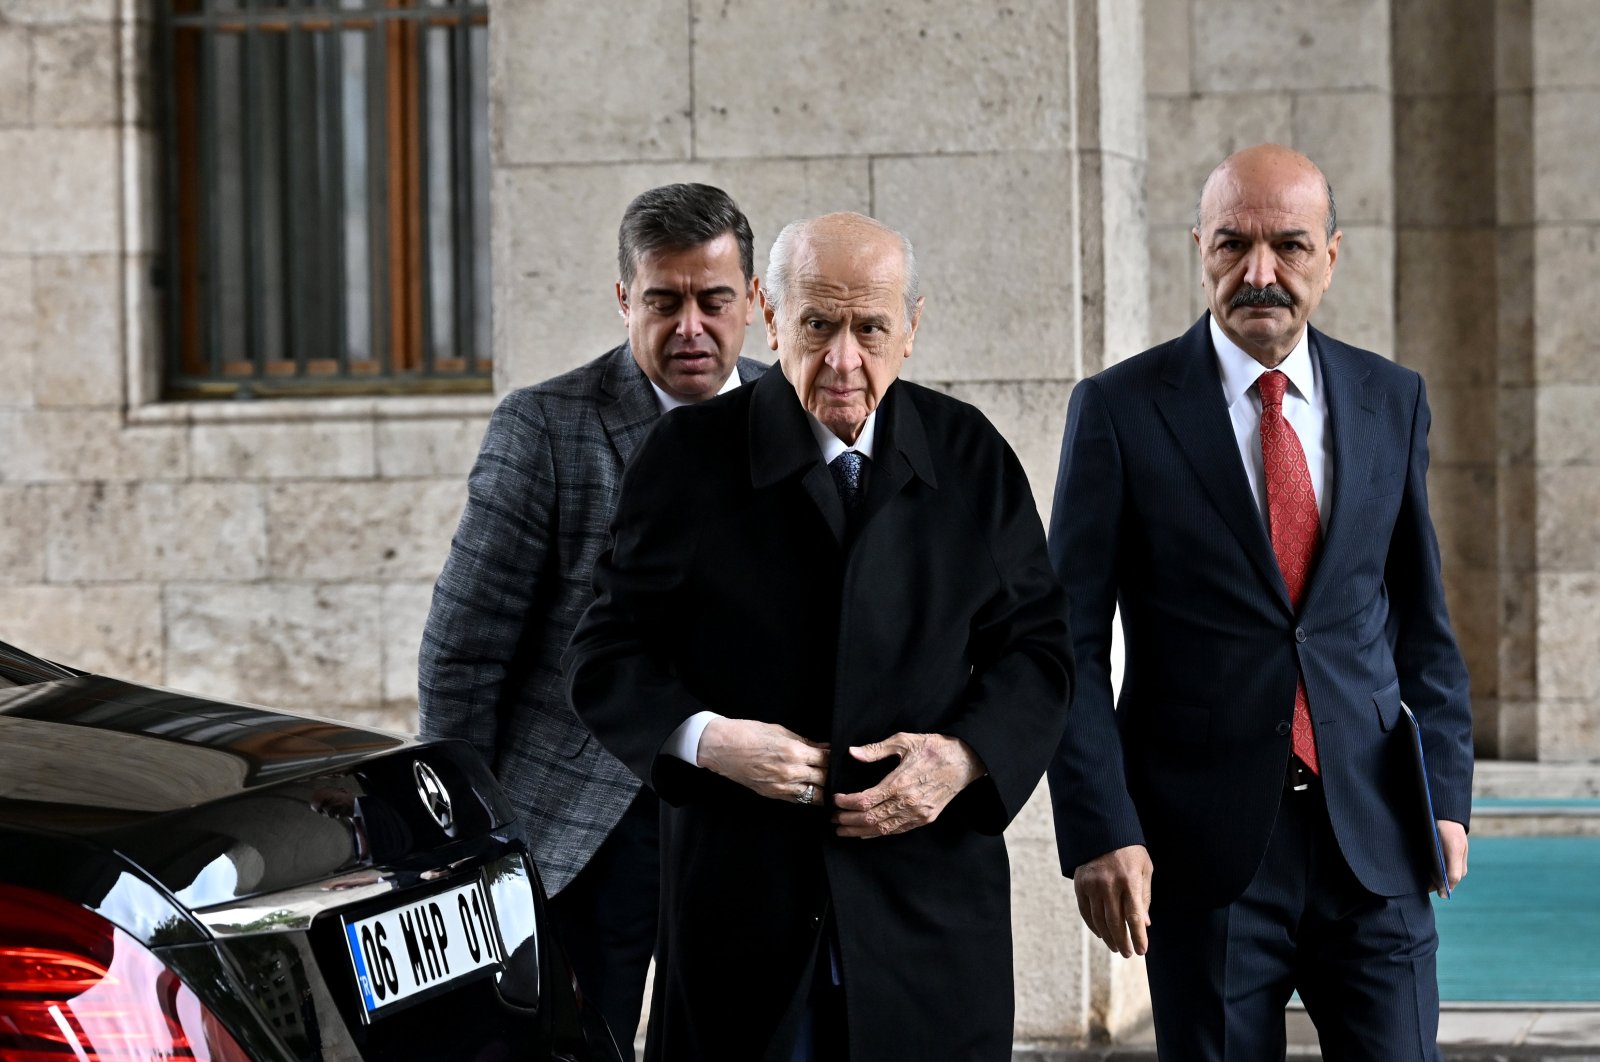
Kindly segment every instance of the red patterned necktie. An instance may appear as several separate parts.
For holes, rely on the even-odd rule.
[[[1260,430],[1268,506],[1271,543],[1293,607],[1297,611],[1320,544],[1319,511],[1302,444],[1283,414],[1282,404],[1289,380],[1283,372],[1274,370],[1262,374],[1256,381],[1262,403]],[[1292,752],[1315,773],[1320,773],[1304,678],[1297,675],[1293,719]]]

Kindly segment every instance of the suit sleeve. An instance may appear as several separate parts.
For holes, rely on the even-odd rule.
[[[1123,470],[1117,438],[1097,382],[1090,378],[1077,384],[1070,401],[1049,533],[1049,556],[1070,600],[1077,684],[1065,731],[1048,774],[1062,871],[1069,876],[1085,862],[1122,847],[1144,843],[1144,837],[1128,787],[1111,683],[1110,658],[1124,517]]]
[[[1437,817],[1469,824],[1473,762],[1469,677],[1448,617],[1437,540],[1429,512],[1426,481],[1429,460],[1427,439],[1431,417],[1422,380],[1418,376],[1411,444],[1404,492],[1386,563],[1385,584],[1390,597],[1389,634],[1403,700],[1412,708],[1422,729],[1431,792]]]
[[[988,773],[964,795],[978,830],[998,834],[1015,817],[1037,788],[1065,720],[1074,682],[1066,598],[1050,567],[1035,499],[1017,457],[992,427],[996,468],[972,482],[997,482],[993,501],[979,510],[988,513],[990,554],[1000,589],[973,618],[971,639],[973,668],[963,712],[946,732],[967,742],[982,761]]]
[[[650,635],[658,624],[671,622],[673,596],[683,584],[693,559],[698,535],[692,485],[673,470],[695,464],[685,456],[689,444],[676,437],[679,417],[665,416],[656,424],[625,471],[608,547],[598,558],[593,573],[594,600],[579,622],[563,660],[569,698],[574,711],[606,749],[669,803],[683,803],[702,770],[666,752],[665,742],[684,721],[707,707],[687,691]]]
[[[421,736],[428,739],[461,738],[471,743],[490,765],[495,764],[501,695],[516,660],[526,624],[541,592],[555,520],[556,483],[549,436],[540,406],[532,396],[512,394],[494,412],[468,482],[468,499],[445,564],[436,585],[420,648],[418,687]]]

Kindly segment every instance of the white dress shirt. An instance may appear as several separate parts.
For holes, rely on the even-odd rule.
[[[1329,513],[1332,480],[1331,435],[1326,396],[1318,367],[1310,355],[1307,329],[1288,356],[1276,368],[1290,379],[1283,403],[1284,416],[1300,440],[1318,506],[1321,528],[1326,533]],[[1229,339],[1212,316],[1209,325],[1219,367],[1223,392],[1246,474],[1264,523],[1270,528],[1260,434],[1261,398],[1255,383],[1268,370]]]
[[[847,444],[808,411],[806,415],[825,464],[831,464],[834,459],[848,450],[858,451],[870,461],[874,451],[876,410],[868,416],[854,444]],[[672,733],[664,744],[662,751],[692,764],[697,764],[699,742],[705,728],[710,722],[723,717],[718,712],[702,711],[693,714]]]
[[[661,413],[665,414],[673,409],[690,404],[687,400],[680,399],[667,393],[651,379],[647,376],[650,385],[656,396]],[[736,364],[717,393],[719,395],[728,393],[742,384],[739,375]]]

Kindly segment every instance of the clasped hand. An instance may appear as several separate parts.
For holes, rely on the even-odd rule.
[[[959,792],[985,772],[980,760],[964,741],[942,735],[898,733],[882,741],[850,748],[850,755],[861,762],[875,762],[897,756],[900,761],[878,785],[858,793],[836,795],[833,820],[841,837],[870,838],[902,833],[933,821]],[[719,718],[709,723],[701,733],[696,763],[767,798],[800,803],[808,787],[819,793],[826,784],[830,745],[807,739],[780,725],[755,720]]]
[[[863,762],[876,762],[895,756],[901,761],[875,786],[862,792],[836,795],[834,820],[839,837],[872,838],[906,832],[934,821],[951,800],[986,771],[974,751],[961,739],[935,734],[897,733],[882,741],[848,749],[853,758]]]
[[[830,748],[828,744],[809,740],[780,725],[747,719],[718,718],[708,723],[702,732],[697,752],[697,764],[747,787],[764,797],[791,802],[802,802],[808,786],[818,795],[825,786]]]

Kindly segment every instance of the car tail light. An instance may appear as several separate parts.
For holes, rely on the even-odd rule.
[[[131,936],[93,912],[51,895],[0,883],[0,1057],[9,1062],[106,1062],[114,1060],[195,1060],[199,1062],[250,1062],[249,1057],[177,975]]]

